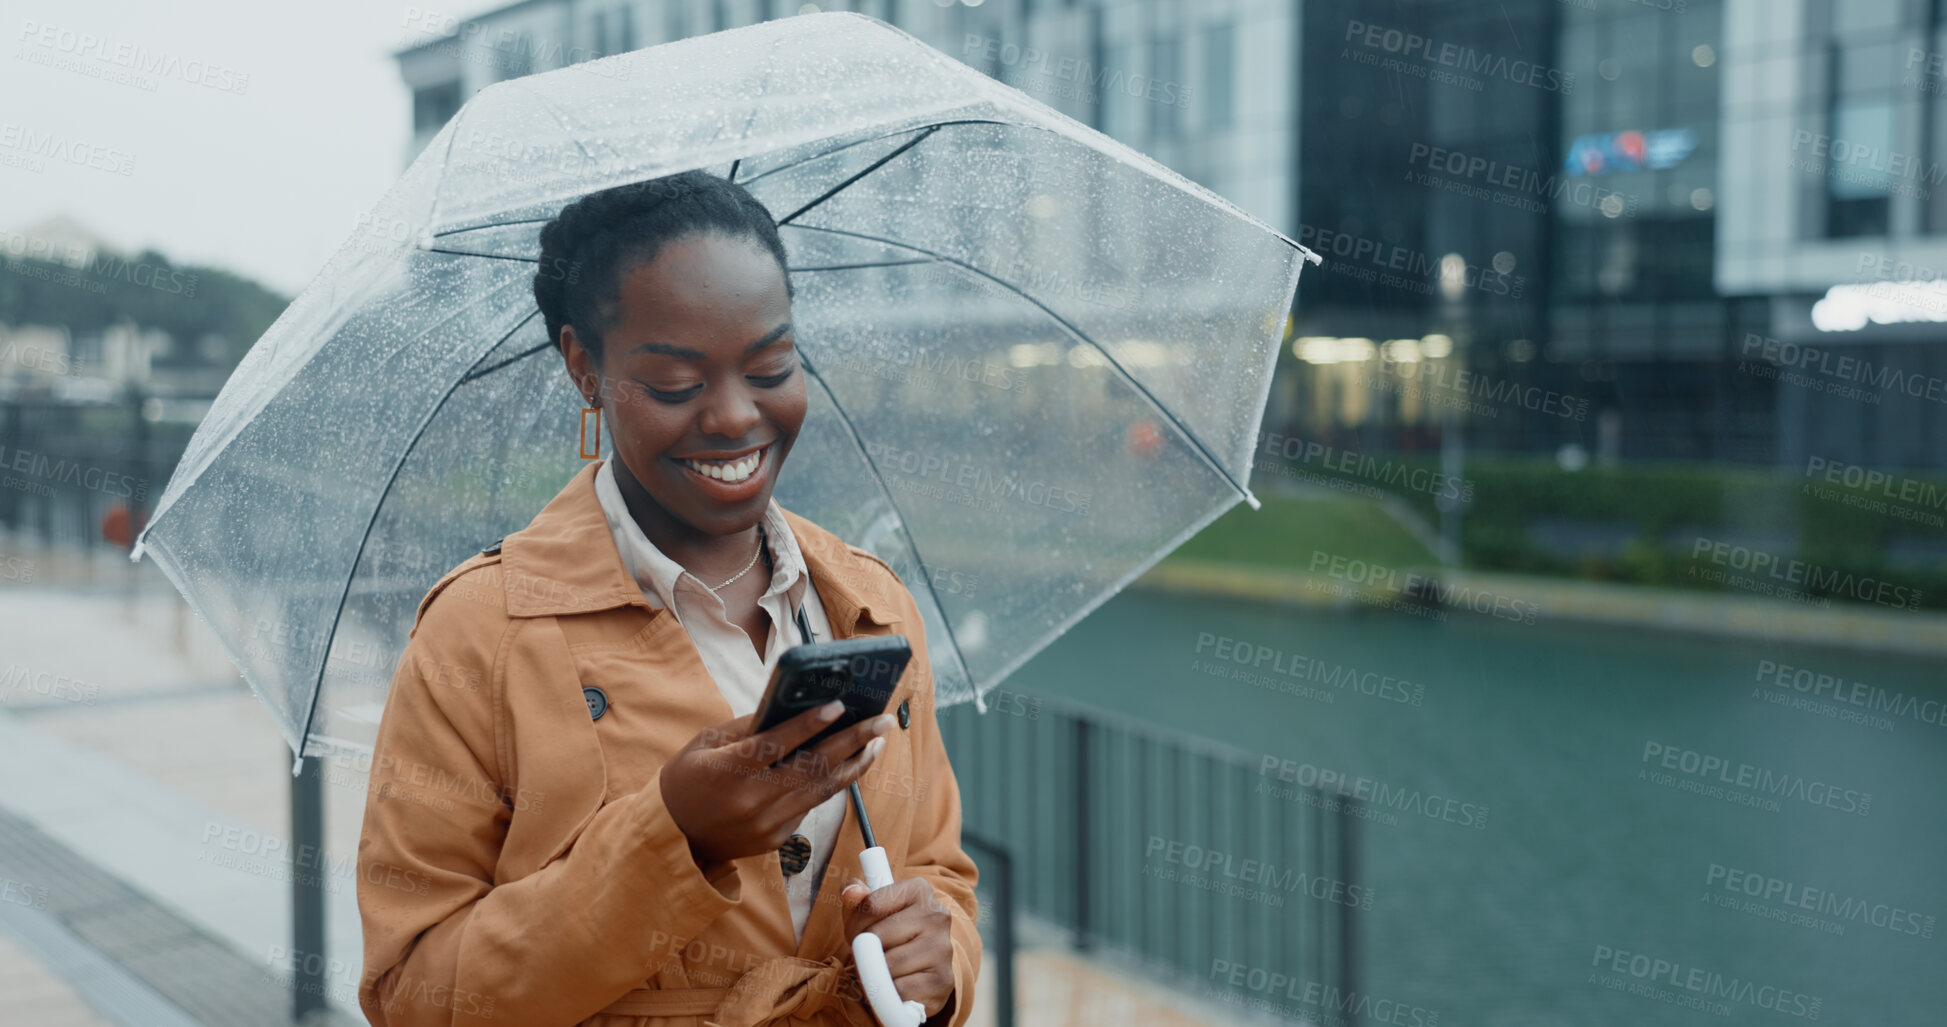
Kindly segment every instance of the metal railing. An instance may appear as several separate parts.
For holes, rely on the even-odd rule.
[[[1004,920],[1019,910],[1066,929],[1073,948],[1128,963],[1148,976],[1193,991],[1209,980],[1215,959],[1270,968],[1354,993],[1356,978],[1354,906],[1319,900],[1293,882],[1357,882],[1357,811],[1342,797],[1285,783],[1263,774],[1255,754],[1069,703],[1039,697],[978,715],[969,704],[940,711],[939,720],[961,794],[963,842],[972,834],[984,851],[1002,855]],[[1012,924],[1000,958],[1011,993]],[[1210,854],[1232,857],[1218,866]],[[1011,994],[1001,1012],[1011,1015]]]

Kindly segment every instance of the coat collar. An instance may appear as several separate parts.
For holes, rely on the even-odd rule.
[[[643,597],[640,587],[625,569],[594,487],[595,474],[604,461],[589,461],[525,528],[502,539],[501,558],[509,617],[540,617],[588,613],[633,604],[660,614]],[[884,585],[887,573],[879,562],[854,550],[831,532],[779,506],[797,542],[836,638],[854,637],[861,617],[883,627],[899,623],[896,603]]]

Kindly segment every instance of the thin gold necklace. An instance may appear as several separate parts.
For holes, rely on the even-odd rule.
[[[734,583],[747,573],[756,563],[760,555],[764,554],[766,542],[766,535],[763,523],[760,521],[757,527],[759,544],[750,561],[743,570],[739,571],[736,575],[718,586],[712,587],[705,584],[714,594]]]

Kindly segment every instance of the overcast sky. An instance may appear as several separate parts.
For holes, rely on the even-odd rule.
[[[410,98],[390,54],[424,36],[408,30],[408,5],[389,0],[343,0],[264,3],[245,0],[21,0],[0,16],[0,230],[10,234],[63,213],[128,251],[151,246],[176,259],[245,273],[290,296],[302,287],[403,170],[410,134]],[[416,6],[464,18],[502,5],[478,0],[434,0]],[[143,74],[122,66],[136,58],[161,71]],[[47,153],[83,155],[81,166]],[[133,84],[99,74],[139,77]]]

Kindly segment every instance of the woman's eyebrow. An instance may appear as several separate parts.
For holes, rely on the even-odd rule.
[[[630,351],[630,355],[643,352],[649,352],[686,359],[699,360],[705,359],[705,354],[695,349],[652,341],[639,344]],[[752,355],[775,342],[792,329],[792,325],[789,321],[781,324],[747,346],[743,354],[744,358]]]

